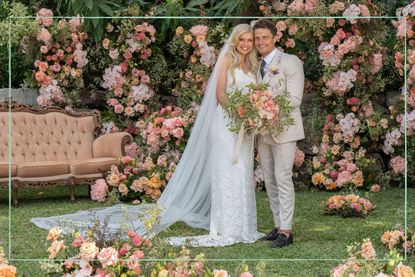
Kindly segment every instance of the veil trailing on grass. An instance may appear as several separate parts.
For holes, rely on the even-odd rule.
[[[97,208],[65,215],[42,218],[32,218],[31,222],[40,228],[49,229],[59,225],[65,234],[71,233],[75,228],[83,234],[99,220],[100,224],[104,224],[108,232],[114,234],[127,229],[134,229],[137,233],[151,237],[165,229],[176,222],[181,221],[192,227],[197,228],[209,229],[210,219],[211,174],[210,153],[215,138],[210,133],[211,124],[213,120],[213,116],[217,107],[216,90],[222,61],[229,48],[226,42],[218,58],[210,78],[190,136],[186,147],[173,175],[156,204],[146,204],[135,206],[120,204],[105,208]],[[150,218],[160,206],[159,220],[155,225],[150,226],[152,221]]]

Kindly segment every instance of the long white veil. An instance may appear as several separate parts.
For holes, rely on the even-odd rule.
[[[94,225],[98,219],[101,224],[106,223],[106,231],[113,233],[133,228],[138,234],[153,236],[178,221],[182,221],[191,227],[209,229],[210,220],[211,170],[209,159],[214,137],[210,135],[211,126],[217,106],[216,91],[220,69],[224,55],[228,52],[229,46],[226,42],[219,55],[211,75],[189,139],[183,154],[171,179],[156,204],[146,204],[134,206],[120,204],[105,208],[100,208],[63,215],[44,218],[32,218],[31,222],[40,228],[49,229],[59,225],[65,234],[72,232],[75,228],[82,233],[86,232],[87,228]],[[150,234],[146,233],[146,229],[142,217],[148,215],[149,210],[158,206],[163,207],[160,216],[160,220],[152,229]]]

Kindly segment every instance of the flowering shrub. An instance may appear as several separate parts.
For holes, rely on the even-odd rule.
[[[370,114],[370,117],[365,117],[364,112],[357,114],[351,112],[345,115],[339,114],[335,117],[329,114],[326,118],[326,122],[323,128],[322,144],[313,147],[314,156],[310,166],[313,173],[312,178],[312,184],[317,187],[329,189],[329,190],[339,188],[346,186],[370,188],[374,181],[376,174],[375,170],[372,166],[375,160],[366,158],[366,148],[361,146],[364,144],[371,148],[374,147],[376,141],[380,141],[380,138],[387,127],[387,120],[383,118],[379,119],[378,114]],[[352,98],[347,102],[351,105],[358,105],[358,98]],[[381,124],[376,124],[377,120]],[[371,142],[371,147],[368,142]]]
[[[178,96],[178,102],[181,107],[188,107],[191,105],[199,104],[203,97],[204,91],[207,85],[207,82],[217,58],[217,49],[209,44],[211,39],[224,31],[217,28],[215,32],[211,32],[208,26],[202,25],[196,25],[187,31],[181,26],[177,27],[175,36],[170,43],[169,49],[170,53],[180,59],[182,58],[186,68],[180,72],[177,86],[173,90],[172,92],[174,96]]]
[[[332,196],[328,199],[325,210],[326,214],[332,214],[339,215],[343,217],[361,217],[366,216],[369,212],[373,210],[374,208],[373,204],[368,200],[364,198],[354,194],[347,195],[338,195]]]
[[[83,48],[84,43],[88,37],[86,33],[81,31],[83,23],[82,19],[77,17],[70,20],[62,19],[56,23],[53,18],[45,18],[53,16],[52,10],[42,8],[37,12],[37,20],[41,28],[36,35],[37,42],[34,46],[38,49],[35,64],[34,62],[35,72],[30,78],[34,78],[39,88],[39,95],[37,99],[38,104],[42,106],[46,106],[70,104],[73,105],[78,104],[79,98],[79,91],[84,87],[83,76],[83,69],[88,62],[87,53]],[[27,46],[22,47],[27,49]]]
[[[119,159],[119,165],[117,166],[113,165],[110,171],[106,177],[106,180],[110,190],[116,190],[120,200],[136,200],[132,203],[148,202],[152,202],[160,197],[161,193],[174,172],[179,154],[174,152],[167,155],[160,155],[155,161],[151,156],[143,157],[139,160],[126,156]]]
[[[142,120],[138,121],[136,125],[141,135],[142,139],[141,143],[148,147],[149,153],[159,153],[161,148],[166,152],[177,149],[183,151],[187,143],[187,140],[190,135],[191,128],[195,120],[196,112],[194,108],[189,108],[185,110],[178,107],[167,106],[151,114],[146,121]]]
[[[115,22],[107,24],[107,36],[102,40],[102,45],[108,52],[108,54],[112,61],[110,66],[106,69],[103,75],[103,80],[102,87],[109,91],[107,103],[111,114],[117,126],[122,126],[125,128],[130,128],[138,118],[145,116],[149,113],[149,100],[153,98],[155,93],[151,85],[151,79],[143,68],[143,64],[152,54],[151,46],[155,41],[155,35],[156,31],[154,27],[146,22],[139,24],[130,20],[125,20],[119,23]]]

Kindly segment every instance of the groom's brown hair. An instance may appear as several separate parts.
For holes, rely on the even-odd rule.
[[[259,19],[255,24],[253,28],[254,33],[256,29],[264,28],[265,29],[269,29],[274,37],[277,33],[277,29],[274,23],[271,21],[267,19]]]

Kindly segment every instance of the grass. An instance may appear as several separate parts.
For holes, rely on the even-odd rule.
[[[210,261],[209,263],[217,268],[223,268],[232,273],[236,267],[245,261],[249,265],[251,270],[255,272],[255,267],[262,264],[259,260],[263,259],[268,276],[329,276],[330,269],[347,257],[347,245],[355,242],[359,242],[364,238],[371,238],[378,253],[378,259],[384,257],[388,251],[380,242],[380,237],[384,231],[394,228],[398,224],[404,225],[404,189],[393,188],[370,196],[371,201],[376,205],[376,209],[366,218],[344,218],[322,215],[324,201],[334,193],[327,192],[311,192],[307,190],[298,190],[296,194],[296,207],[294,223],[294,245],[281,249],[270,249],[267,242],[258,242],[251,244],[239,244],[227,247],[215,248],[192,248],[192,254],[204,253],[208,259],[227,259],[227,261]],[[70,203],[67,188],[45,188],[40,190],[28,189],[22,190],[20,194],[21,207],[12,209],[11,222],[12,259],[42,259],[47,258],[47,249],[50,244],[44,240],[48,231],[39,229],[29,222],[32,217],[42,217],[68,213],[93,207],[107,205],[92,202],[88,199],[86,187],[78,187],[76,192],[77,198],[77,203]],[[261,191],[257,193],[258,227],[259,231],[267,232],[274,228],[268,199],[265,192]],[[8,251],[8,208],[7,191],[0,190],[0,244]],[[197,235],[207,233],[206,231],[189,228],[184,223],[177,223],[162,233],[160,237]],[[18,267],[19,276],[24,273],[28,276],[45,276],[40,269],[38,261],[15,261],[11,262]],[[408,226],[415,227],[415,189],[411,187],[408,191]],[[415,258],[408,259],[407,264],[415,266]],[[160,254],[168,249],[161,247]],[[160,256],[150,258],[164,258]]]

